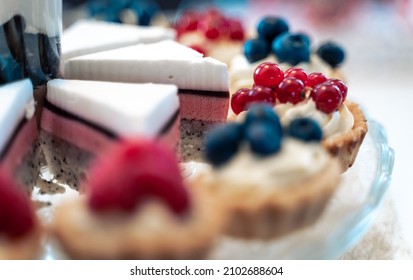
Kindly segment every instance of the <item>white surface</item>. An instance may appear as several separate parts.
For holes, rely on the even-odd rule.
[[[65,65],[65,78],[70,79],[84,79],[139,83],[150,82],[168,84],[175,84],[181,89],[220,91],[228,91],[228,79],[227,66],[223,63],[208,57],[204,58],[201,54],[192,49],[170,40],[164,41],[152,44],[141,44],[134,46],[77,57],[69,60]]]
[[[10,19],[15,15],[22,15],[26,22],[26,32],[35,33],[40,32],[52,36],[60,35],[62,30],[62,0],[29,0],[31,1],[23,0],[1,0],[0,17],[0,24],[2,24]]]
[[[159,132],[177,111],[179,107],[179,101],[177,93],[177,87],[173,85],[145,84],[130,84],[106,82],[67,80],[58,80],[53,80],[48,83],[48,94],[47,98],[49,102],[67,111],[106,128],[123,136],[131,136],[144,134],[150,136],[156,136]]]
[[[29,79],[21,81],[2,86],[0,86],[0,126],[2,129],[0,132],[0,152],[1,152],[11,136],[17,126],[21,121],[26,113],[26,109],[29,103],[33,106],[34,104],[29,102],[33,99],[33,89],[32,84]]]
[[[174,39],[176,35],[174,29],[159,27],[144,27],[99,21],[91,20],[80,20],[65,30],[62,36],[62,60],[66,61],[71,58],[82,55],[90,54],[96,52],[109,50],[141,43],[152,43],[168,39]]]

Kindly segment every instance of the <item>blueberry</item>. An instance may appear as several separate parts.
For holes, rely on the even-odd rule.
[[[298,34],[284,33],[277,37],[272,43],[272,50],[277,57],[280,63],[284,63],[285,62],[293,66],[297,65],[301,62],[308,62],[310,58],[310,40],[308,36],[304,34]]]
[[[282,138],[281,134],[277,133],[273,126],[268,122],[254,122],[245,128],[245,137],[249,144],[252,152],[260,156],[268,156],[273,154],[279,151],[281,147],[281,142]]]
[[[275,133],[281,136],[282,136],[283,132],[283,130],[278,116],[274,111],[272,106],[265,104],[255,104],[250,107],[245,120],[245,127],[249,127],[251,125],[256,122],[263,122],[267,123],[271,126]]]
[[[315,121],[309,118],[298,118],[293,120],[290,124],[288,128],[288,134],[292,137],[302,140],[306,142],[317,141],[321,141],[322,139],[322,130],[318,123]]]
[[[0,84],[3,84],[11,82],[22,79],[24,77],[22,69],[18,63],[10,56],[6,56],[0,55]]]
[[[258,23],[257,28],[258,36],[264,39],[268,42],[269,46],[273,40],[278,36],[283,33],[289,31],[289,27],[287,23],[284,19],[278,17],[272,16],[269,16],[265,17]]]
[[[269,55],[270,49],[268,46],[267,42],[263,39],[257,38],[258,39],[253,39],[247,40],[244,44],[244,54],[249,62],[252,63],[260,60],[265,58]]]
[[[243,126],[238,123],[228,123],[228,124],[221,126],[216,127],[209,132],[206,137],[205,142],[205,158],[215,166],[219,166],[227,162],[231,157],[235,155],[239,148],[243,135]]]
[[[326,62],[333,68],[335,68],[343,62],[345,58],[345,52],[343,48],[339,45],[333,42],[329,41],[321,45],[318,49],[316,53],[321,58]]]
[[[138,24],[142,26],[149,26],[152,19],[159,10],[159,8],[158,4],[153,1],[147,1],[149,0],[146,1],[133,1],[132,6],[131,4],[130,9],[134,10],[137,13],[138,17]]]

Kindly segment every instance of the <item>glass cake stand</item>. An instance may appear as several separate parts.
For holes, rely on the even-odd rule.
[[[337,259],[361,238],[367,231],[375,215],[376,211],[380,206],[390,182],[394,160],[394,151],[389,147],[384,129],[380,124],[374,121],[369,121],[369,131],[360,149],[355,165],[343,174],[341,185],[321,218],[313,225],[281,238],[272,241],[246,240],[224,237],[219,240],[209,256],[210,259]],[[65,255],[53,240],[49,240],[45,247],[44,259],[66,259]],[[182,166],[184,177],[191,177],[205,167],[205,164],[192,162]],[[53,218],[53,207],[39,210],[46,222]],[[61,194],[54,200],[58,201],[63,198],[78,195],[69,190],[66,194]]]

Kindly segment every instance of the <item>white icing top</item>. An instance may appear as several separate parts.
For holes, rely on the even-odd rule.
[[[62,36],[62,58],[64,62],[71,58],[101,51],[105,51],[137,44],[140,43],[152,43],[168,39],[174,39],[176,35],[175,30],[169,28],[157,27],[143,27],[134,25],[114,23],[92,20],[79,20],[67,29],[64,32]]]
[[[258,65],[264,62],[272,62],[278,64],[284,71],[294,66],[286,63],[279,63],[273,54],[259,61],[253,63],[249,63],[245,56],[242,54],[235,56],[231,63],[231,66],[229,70],[231,86],[232,90],[237,90],[244,87],[251,88],[254,82],[253,79],[253,75],[255,70]],[[308,63],[303,62],[295,66],[304,69],[308,74],[315,72],[328,73],[331,68],[325,63],[316,55],[312,54],[310,58],[310,62]]]
[[[293,119],[300,117],[308,117],[313,119],[318,122],[322,129],[324,138],[328,137],[329,138],[339,136],[351,130],[354,124],[354,117],[345,104],[340,107],[339,110],[329,114],[324,113],[318,110],[314,101],[310,97],[310,99],[302,101],[295,105],[291,103],[281,104],[276,104],[275,109],[278,115],[283,126],[287,126]]]
[[[20,15],[24,17],[26,24],[26,32],[31,33],[43,33],[51,37],[60,35],[62,30],[62,1],[50,0],[1,0],[0,17],[0,24],[3,24],[16,15]]]
[[[71,79],[99,80],[138,83],[143,83],[147,82],[169,84],[175,84],[178,88],[183,89],[214,91],[228,91],[228,74],[226,64],[209,57],[204,57],[196,51],[171,40],[166,40],[157,43],[149,44],[139,44],[134,46],[82,56],[71,59],[65,63],[65,78]]]
[[[0,87],[0,152],[1,152],[9,140],[18,125],[27,114],[31,117],[34,115],[29,113],[34,112],[33,91],[33,87],[31,81],[28,79],[11,83]]]
[[[80,117],[97,124],[125,137],[139,135],[156,136],[176,112],[179,107],[179,102],[177,92],[177,87],[173,85],[137,84],[131,84],[104,82],[69,80],[63,80],[57,79],[48,82],[47,87],[48,92],[47,96],[47,100],[54,105]]]
[[[299,183],[322,171],[328,161],[329,155],[319,143],[307,143],[293,139],[288,138],[283,141],[281,150],[275,155],[262,158],[253,154],[245,146],[231,161],[220,168],[216,169],[215,178],[220,186],[237,186],[237,188],[232,188],[228,191],[235,192],[240,192],[247,191],[251,188],[262,188],[262,191],[268,190],[270,192],[275,188],[279,188]]]

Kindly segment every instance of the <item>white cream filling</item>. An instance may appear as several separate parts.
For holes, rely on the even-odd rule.
[[[3,24],[11,19],[14,15],[20,15],[24,17],[26,24],[25,32],[32,33],[42,33],[52,37],[60,35],[62,30],[62,1],[48,0],[2,0],[0,11],[0,24]]]
[[[281,150],[276,155],[265,157],[260,157],[251,153],[246,146],[226,165],[216,170],[215,179],[218,185],[228,189],[230,185],[238,187],[227,190],[233,192],[241,192],[248,191],[252,188],[260,188],[264,191],[272,191],[276,188],[280,188],[299,183],[311,177],[321,171],[326,165],[330,156],[319,143],[307,143],[289,138],[283,141]]]
[[[354,124],[354,117],[345,104],[342,105],[339,110],[329,114],[324,113],[318,110],[317,110],[315,102],[310,98],[301,102],[297,104],[288,103],[284,104],[278,104],[275,106],[275,110],[280,118],[280,120],[283,126],[287,126],[293,119],[300,117],[306,117],[311,118],[318,122],[321,127],[323,131],[323,137],[326,138],[336,137],[348,132],[351,130]]]

